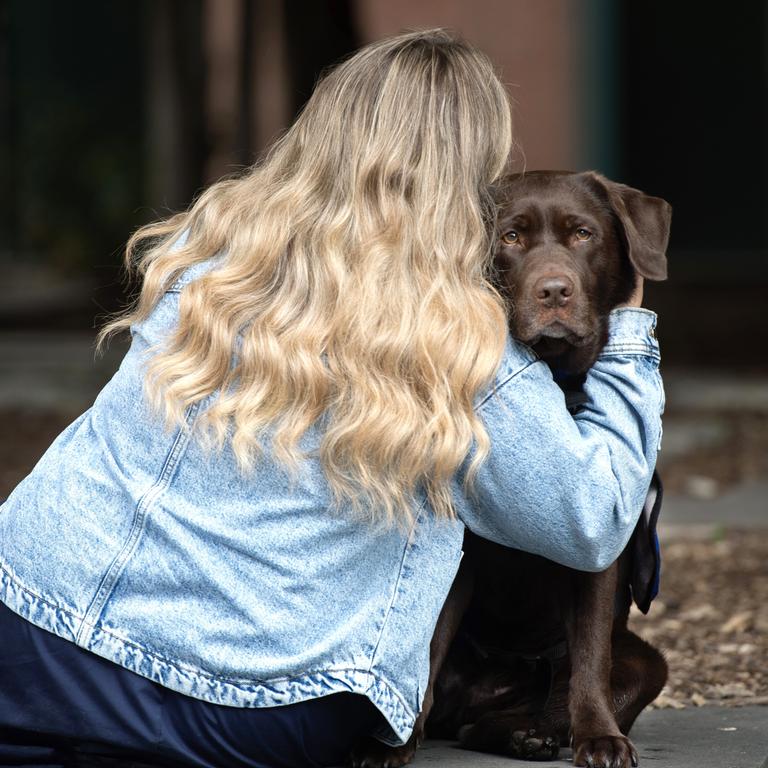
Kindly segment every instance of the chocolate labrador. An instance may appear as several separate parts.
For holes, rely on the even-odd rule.
[[[646,612],[657,588],[658,567],[654,528],[662,491],[655,476],[639,524],[625,551],[614,565],[602,573],[577,572],[537,556],[507,548],[466,532],[463,562],[439,619],[431,645],[430,684],[410,742],[394,749],[371,739],[353,753],[352,764],[361,768],[395,768],[410,762],[426,730],[431,737],[457,738],[465,748],[536,760],[556,759],[561,746],[572,744],[575,766],[622,768],[638,764],[638,755],[627,735],[638,713],[660,693],[668,672],[662,655],[626,627],[632,598]],[[579,386],[607,340],[609,310],[630,298],[637,273],[651,280],[665,280],[671,209],[665,201],[591,173],[535,171],[508,177],[500,188],[499,238],[495,258],[498,285],[509,301],[511,334],[531,346],[551,368],[573,412],[584,400]]]

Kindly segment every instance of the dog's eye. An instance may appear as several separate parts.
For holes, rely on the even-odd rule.
[[[519,242],[519,235],[517,231],[513,230],[509,230],[503,234],[501,238],[502,242],[508,245],[513,245]]]
[[[586,241],[592,238],[592,233],[584,227],[576,229],[576,236],[577,240]]]

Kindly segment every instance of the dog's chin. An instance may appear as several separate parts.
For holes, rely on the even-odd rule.
[[[540,337],[528,343],[542,359],[547,360],[557,358],[566,354],[576,348],[564,338],[544,337]]]
[[[549,350],[554,354],[562,354],[570,348],[578,348],[588,345],[592,338],[592,334],[582,333],[560,322],[556,321],[546,326],[532,329],[520,337],[523,342],[536,349]]]
[[[563,374],[578,376],[586,372],[592,364],[597,355],[599,347],[597,343],[599,333],[579,333],[561,323],[557,322],[545,327],[537,329],[531,333],[521,336],[521,340],[533,348],[540,358]]]

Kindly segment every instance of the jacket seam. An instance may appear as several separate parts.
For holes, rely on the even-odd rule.
[[[98,619],[111,595],[128,561],[135,550],[142,536],[151,507],[169,485],[172,475],[178,464],[179,459],[189,440],[189,428],[194,420],[200,403],[196,403],[187,409],[184,426],[179,427],[164,462],[159,476],[138,501],[130,531],[123,545],[106,570],[82,620],[74,642],[81,647],[87,647],[96,628]]]
[[[609,356],[615,356],[627,353],[630,354],[639,354],[655,358],[660,358],[660,351],[651,345],[640,341],[614,341],[606,345],[600,353],[600,357]]]
[[[410,530],[409,535],[403,550],[397,575],[389,603],[383,616],[374,647],[371,652],[368,670],[371,674],[373,669],[378,651],[391,613],[398,596],[403,578],[403,572],[407,556],[411,549],[415,535],[416,528],[420,519],[427,501],[426,494],[422,500]]]
[[[522,367],[509,374],[499,382],[495,383],[493,387],[475,407],[474,410],[479,411],[488,401],[493,396],[498,393],[498,391],[512,380],[528,369],[530,366],[543,362],[539,359],[529,361]]]

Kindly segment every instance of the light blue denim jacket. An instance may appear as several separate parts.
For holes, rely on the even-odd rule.
[[[149,318],[132,329],[132,344],[119,369],[90,408],[59,436],[0,509],[0,600],[27,620],[145,677],[198,699],[242,708],[281,705],[345,690],[365,694],[389,722],[378,736],[394,745],[408,739],[428,682],[430,637],[461,558],[464,526],[497,542],[537,553],[574,568],[597,571],[606,568],[623,549],[639,516],[659,448],[663,399],[653,312],[624,308],[610,314],[610,341],[586,379],[587,406],[572,418],[547,366],[528,348],[509,338],[493,386],[475,402],[490,437],[492,450],[477,476],[477,499],[463,495],[463,465],[453,484],[458,520],[436,521],[422,494],[418,499],[415,525],[408,531],[378,527],[344,514],[329,514],[330,492],[317,459],[307,459],[293,487],[283,469],[267,456],[251,476],[241,476],[229,451],[206,453],[188,430],[166,431],[143,399],[143,352],[166,337],[176,321],[180,290],[202,270],[195,266],[163,297]],[[320,444],[318,424],[304,436],[300,446],[310,450]],[[194,423],[204,403],[189,408],[186,423]]]

